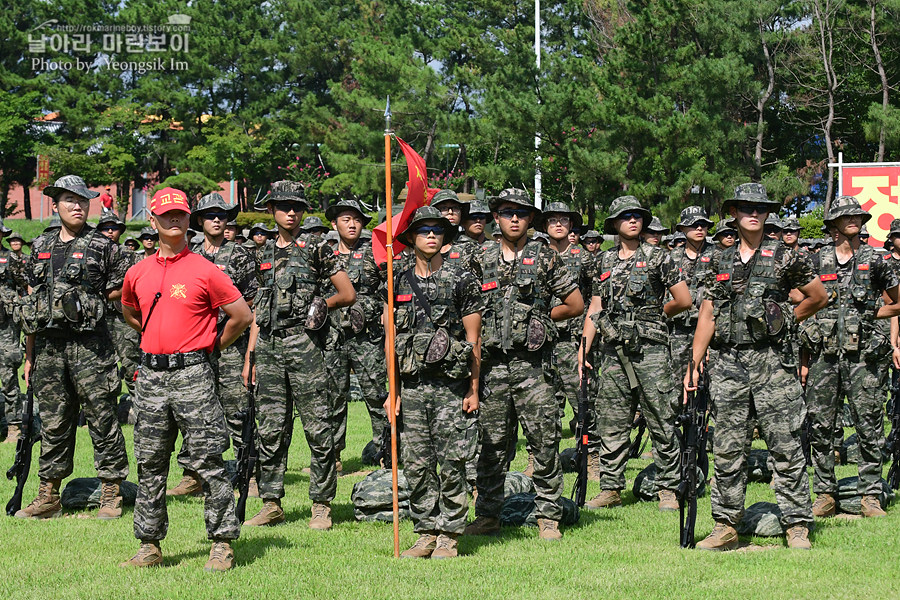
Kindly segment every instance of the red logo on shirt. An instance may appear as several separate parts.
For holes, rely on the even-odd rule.
[[[409,294],[398,294],[396,297],[396,301],[401,302],[407,302],[411,301],[413,295]]]
[[[861,264],[859,265],[858,266],[858,270],[862,270],[865,271],[869,270],[869,264]]]
[[[701,262],[706,263],[710,262],[710,257],[706,256],[701,257]]]
[[[764,249],[762,250],[761,251],[761,255],[767,257],[771,257],[775,254],[773,250]]]
[[[642,268],[646,267],[647,263],[643,261],[639,261],[641,262],[636,262],[635,267],[638,268]]]
[[[80,252],[76,252],[72,254],[72,258],[77,259],[82,259],[84,255]]]
[[[524,259],[523,260],[523,265],[533,265],[534,263],[534,259],[532,258],[526,258]]]
[[[47,252],[39,252],[37,256],[38,259],[47,259],[51,258],[51,253]]]
[[[460,257],[460,253],[458,252],[452,252],[449,254],[449,258],[452,259],[457,259]]]
[[[716,275],[716,281],[726,281],[730,280],[730,273],[722,273]]]
[[[499,286],[497,281],[491,281],[482,285],[482,291],[488,291],[494,289],[495,289]]]
[[[820,275],[820,280],[823,281],[833,281],[837,280],[837,275],[836,273],[834,274],[824,274]]]
[[[170,291],[170,297],[178,299],[186,299],[186,285],[185,284],[172,284]]]
[[[260,264],[260,270],[268,270],[272,269],[272,263],[268,262]]]
[[[601,282],[607,279],[612,274],[610,273],[612,272],[608,271],[603,273],[600,275],[600,280]]]

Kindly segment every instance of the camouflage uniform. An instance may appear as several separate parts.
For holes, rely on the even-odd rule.
[[[484,304],[478,282],[470,273],[459,267],[445,264],[428,278],[422,278],[410,272],[431,306],[431,319],[427,316],[405,274],[395,277],[396,344],[400,372],[404,442],[402,446],[404,470],[410,488],[410,506],[417,533],[440,532],[458,534],[464,530],[468,506],[465,478],[465,464],[475,456],[478,438],[478,412],[465,413],[462,409],[462,401],[469,387],[469,359],[473,345],[465,341],[462,317],[483,311]],[[426,363],[426,350],[437,327],[449,332],[450,341],[446,356],[436,363]]]
[[[26,277],[33,290],[18,312],[25,332],[36,332],[34,369],[31,376],[42,422],[40,468],[40,480],[63,479],[72,473],[75,437],[80,405],[84,410],[94,447],[94,464],[102,480],[120,480],[128,476],[128,463],[124,439],[117,420],[116,405],[120,384],[114,349],[104,319],[106,300],[103,292],[121,287],[128,264],[116,245],[86,224],[72,242],[62,242],[56,230],[42,234],[33,243],[31,260],[27,262]],[[68,306],[70,316],[78,315],[73,322],[54,306],[45,310],[53,297],[61,299],[56,305]]]
[[[313,297],[319,295],[320,281],[342,270],[329,248],[319,246],[313,234],[301,234],[290,247],[280,248],[270,239],[262,251],[262,263],[258,266],[259,289],[254,305],[259,334],[256,346],[258,431],[259,437],[259,471],[258,482],[260,497],[267,501],[284,497],[284,474],[286,470],[288,450],[292,439],[294,411],[300,416],[311,454],[310,497],[314,502],[330,502],[335,495],[337,479],[332,403],[329,395],[323,344],[320,336],[305,329],[305,320]]]
[[[874,314],[881,302],[881,292],[898,285],[897,273],[869,245],[861,244],[854,257],[845,264],[839,263],[833,246],[827,248],[810,258],[828,292],[828,305],[801,325],[801,340],[809,355],[806,402],[812,424],[810,443],[814,469],[813,490],[818,494],[837,494],[838,486],[834,471],[834,434],[845,394],[847,399],[859,441],[860,452],[858,489],[861,495],[877,495],[881,494],[882,448],[884,437],[882,404],[887,392],[891,347],[888,322],[874,319]]]
[[[797,370],[793,311],[788,296],[790,289],[808,285],[815,277],[815,271],[807,260],[778,241],[765,238],[754,256],[747,264],[742,263],[739,251],[740,241],[730,248],[714,252],[704,284],[704,298],[712,301],[715,324],[714,346],[718,351],[715,361],[710,364],[711,395],[717,411],[713,451],[715,456],[714,477],[711,485],[713,519],[734,527],[743,516],[747,473],[746,463],[752,429],[748,426],[754,415],[773,460],[774,471],[773,486],[785,529],[797,525],[808,526],[812,519],[809,485],[799,434],[804,412]],[[783,318],[783,325],[778,318],[779,308]]]
[[[480,407],[480,419],[484,435],[478,461],[476,515],[480,517],[499,518],[504,498],[504,478],[508,447],[515,432],[516,415],[524,427],[526,439],[535,456],[533,478],[536,490],[536,517],[558,522],[563,517],[559,499],[564,484],[558,457],[558,447],[561,434],[560,405],[554,389],[556,377],[552,364],[553,337],[556,329],[549,316],[553,297],[564,299],[577,289],[577,284],[570,275],[558,253],[535,241],[526,244],[519,257],[510,263],[503,260],[500,243],[486,242],[478,259],[482,270],[482,290],[486,300],[483,324],[483,379],[486,389]],[[539,330],[542,325],[547,337],[541,345],[537,335],[529,350],[528,329]],[[505,202],[507,197],[502,194],[493,202]],[[521,203],[526,206],[527,199],[521,192]]]
[[[0,430],[7,424],[17,425],[21,423],[21,406],[18,379],[18,369],[23,361],[20,326],[13,320],[14,309],[20,295],[26,292],[25,282],[21,275],[24,265],[23,260],[7,249],[0,247],[0,377],[3,398],[0,404]]]
[[[129,394],[133,397],[137,371],[140,360],[139,333],[125,322],[120,301],[107,301],[105,321],[120,365],[120,378],[124,379]],[[140,261],[140,257],[132,252],[120,249],[120,254],[129,268]]]

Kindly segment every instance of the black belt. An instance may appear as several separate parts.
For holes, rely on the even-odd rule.
[[[142,353],[141,361],[141,365],[153,370],[162,371],[175,369],[179,369],[195,365],[208,361],[208,353],[204,350],[199,350],[186,353],[166,354],[156,354]]]
[[[270,331],[269,334],[271,337],[275,337],[281,339],[298,334],[305,331],[305,327],[302,325],[296,325],[290,327],[282,328]]]

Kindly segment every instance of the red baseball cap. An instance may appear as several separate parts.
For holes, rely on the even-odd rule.
[[[183,191],[170,187],[166,187],[156,192],[151,199],[150,206],[151,213],[157,215],[161,215],[171,210],[183,210],[190,215],[191,211],[186,195]]]

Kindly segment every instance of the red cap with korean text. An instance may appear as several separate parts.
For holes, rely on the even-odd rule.
[[[186,195],[183,191],[170,187],[166,187],[156,192],[151,199],[150,206],[151,213],[157,215],[161,215],[171,210],[183,210],[190,215],[191,211]]]

